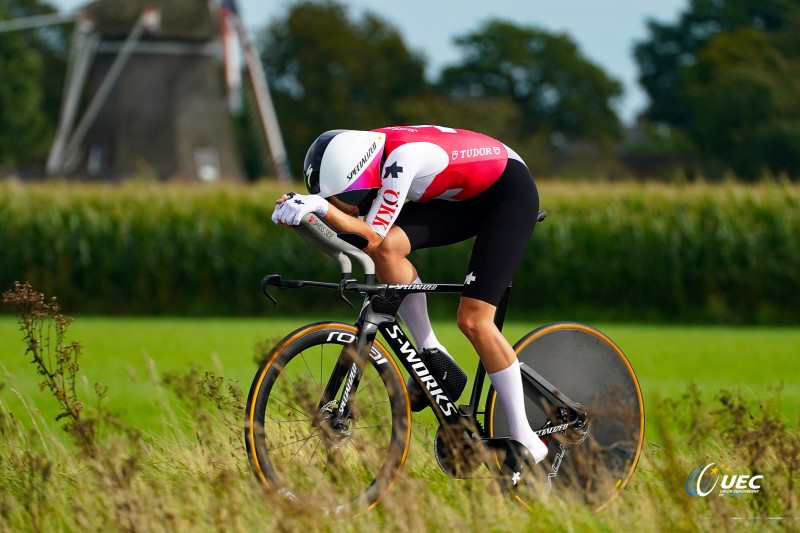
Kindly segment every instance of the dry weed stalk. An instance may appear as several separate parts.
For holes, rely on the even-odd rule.
[[[46,300],[44,295],[34,290],[29,283],[16,282],[14,290],[3,292],[3,302],[9,305],[15,313],[27,347],[26,353],[30,355],[38,373],[43,378],[39,385],[41,390],[48,389],[59,404],[61,411],[56,417],[56,421],[65,420],[63,427],[74,438],[83,451],[91,455],[95,454],[97,423],[97,418],[82,417],[84,405],[78,398],[76,386],[83,346],[78,342],[67,342],[66,337],[67,331],[74,318],[62,314],[56,297]],[[107,389],[96,385],[95,389],[100,403],[107,393]]]

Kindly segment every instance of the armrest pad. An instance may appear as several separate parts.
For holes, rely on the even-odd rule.
[[[338,233],[338,237],[345,242],[357,248],[362,250],[367,247],[369,243],[368,239],[362,235],[357,233],[347,232],[342,233]]]

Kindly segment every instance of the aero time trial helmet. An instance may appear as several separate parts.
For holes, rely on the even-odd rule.
[[[309,192],[327,198],[335,195],[347,203],[358,205],[359,201],[353,201],[359,196],[366,196],[370,190],[381,187],[380,166],[385,144],[385,134],[377,132],[346,130],[331,130],[320,135],[311,145],[306,155],[303,166],[304,179]],[[362,191],[359,193],[348,194],[354,191]]]

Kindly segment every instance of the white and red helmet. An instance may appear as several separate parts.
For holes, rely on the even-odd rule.
[[[309,192],[326,198],[354,191],[362,191],[366,194],[369,190],[381,187],[380,165],[385,144],[385,134],[380,132],[348,130],[331,130],[320,135],[311,145],[306,155],[303,166],[304,179]],[[347,203],[358,203],[342,198]],[[347,195],[352,198],[358,195]]]

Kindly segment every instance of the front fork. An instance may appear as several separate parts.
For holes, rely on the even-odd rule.
[[[332,414],[331,427],[335,429],[345,429],[353,416],[350,399],[354,397],[356,393],[378,330],[377,325],[366,322],[361,325],[355,344],[347,344],[343,348],[333,371],[324,390],[318,406],[318,414],[326,410]],[[341,388],[341,392],[338,398],[335,397]]]

